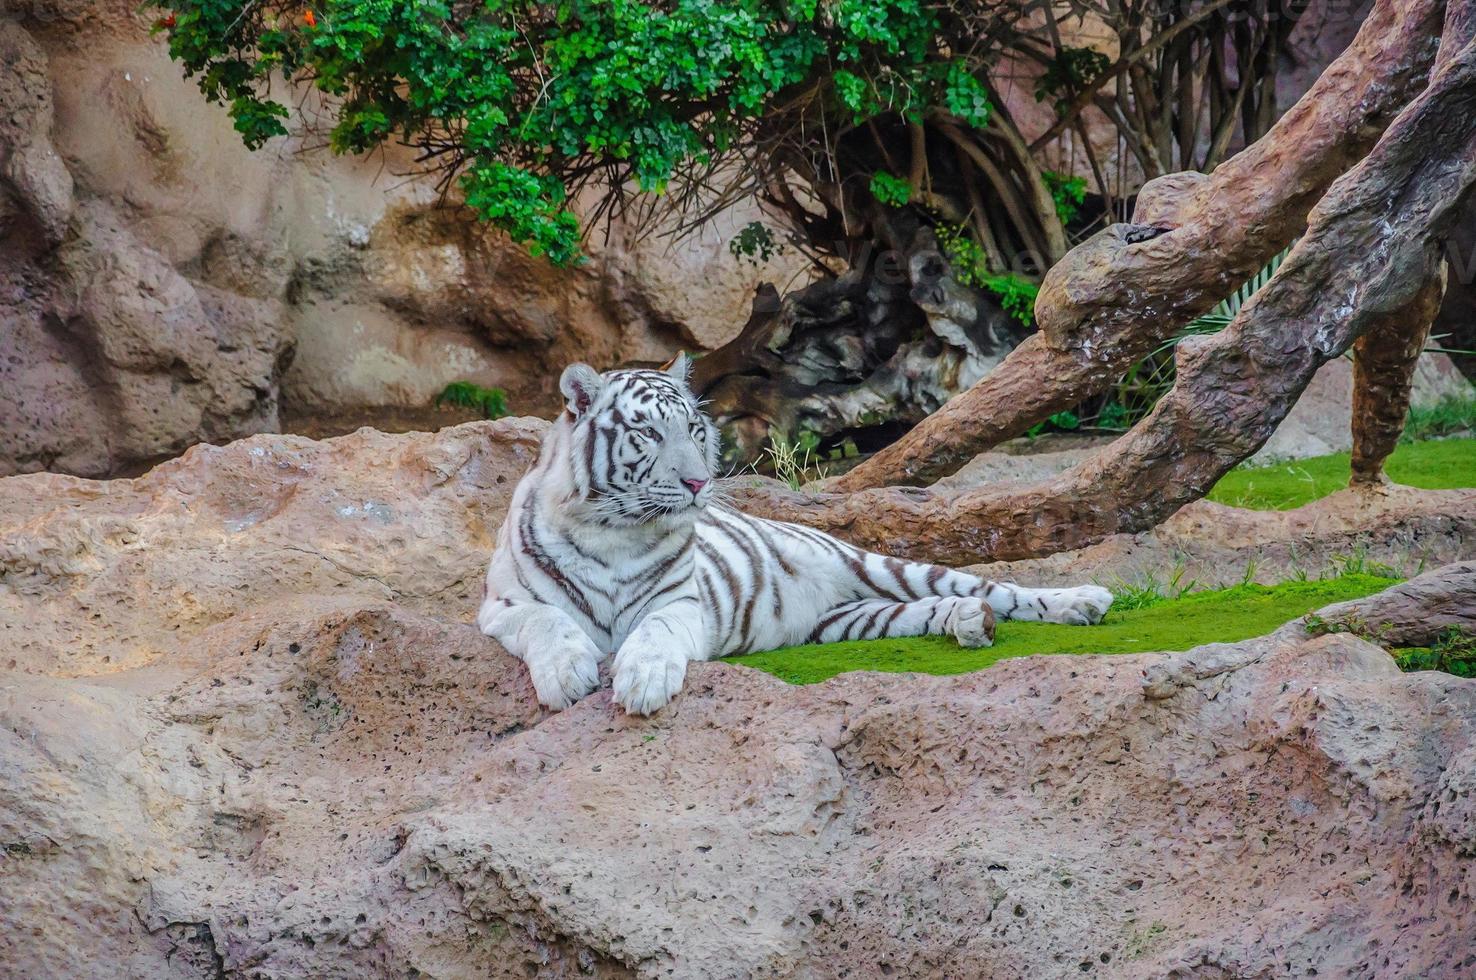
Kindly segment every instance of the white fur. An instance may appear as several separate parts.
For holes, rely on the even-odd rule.
[[[864,636],[954,635],[965,647],[991,643],[994,617],[1085,624],[1099,621],[1113,601],[1109,591],[1095,586],[1041,590],[985,581],[966,573],[869,554],[812,529],[754,518],[712,501],[711,482],[694,492],[690,486],[713,477],[717,434],[685,386],[686,364],[680,363],[669,372],[614,372],[601,376],[580,364],[568,369],[561,385],[570,407],[549,432],[537,464],[518,484],[490,564],[478,625],[526,663],[541,704],[562,710],[597,687],[599,663],[613,653],[613,697],[632,714],[649,714],[665,706],[681,689],[688,661],[770,649],[802,642]]]

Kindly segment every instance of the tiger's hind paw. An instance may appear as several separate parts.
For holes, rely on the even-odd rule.
[[[1092,625],[1100,622],[1113,603],[1114,598],[1111,592],[1099,586],[1089,585],[1060,590],[1050,599],[1048,621],[1074,625]]]
[[[989,647],[993,644],[995,632],[995,618],[992,608],[984,600],[971,597],[964,597],[959,599],[950,616],[949,627],[961,646],[967,648]]]

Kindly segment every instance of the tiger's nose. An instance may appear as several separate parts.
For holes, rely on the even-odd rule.
[[[696,479],[684,478],[680,481],[690,490],[694,497],[698,495],[703,488],[708,484],[709,480],[705,479]]]

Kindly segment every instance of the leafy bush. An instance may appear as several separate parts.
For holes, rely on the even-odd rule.
[[[1052,414],[1045,422],[1038,423],[1030,428],[1026,433],[1027,438],[1034,439],[1050,428],[1063,432],[1075,431],[1081,427],[1081,420],[1077,414],[1068,410]]]
[[[1048,64],[1038,80],[1034,94],[1037,102],[1051,100],[1059,111],[1064,111],[1066,104],[1079,92],[1087,88],[1110,67],[1111,61],[1105,54],[1088,48],[1063,47]]]
[[[1443,672],[1466,678],[1476,677],[1476,636],[1458,627],[1451,627],[1443,632],[1431,647],[1397,649],[1392,652],[1398,667],[1406,672],[1431,670]]]
[[[603,0],[477,0],[275,0],[159,0],[171,53],[211,100],[224,103],[248,147],[286,133],[287,106],[270,90],[275,76],[317,87],[337,109],[328,141],[337,152],[361,152],[395,140],[416,147],[446,181],[459,180],[468,204],[494,225],[560,265],[578,260],[580,224],[568,207],[569,192],[591,178],[660,194],[673,179],[698,174],[751,139],[756,122],[798,104],[862,121],[885,113],[916,121],[934,109],[969,126],[982,126],[992,109],[977,54],[954,43],[950,32],[974,35],[978,16],[912,0]],[[875,186],[898,201],[896,177]]]
[[[1027,329],[1034,324],[1033,311],[1039,288],[1035,282],[1013,273],[990,273],[983,249],[958,225],[941,222],[933,228],[940,248],[949,262],[951,275],[960,284],[989,290],[1000,302],[1001,308]]]
[[[870,191],[879,202],[890,206],[899,207],[906,204],[910,200],[912,191],[909,183],[884,171],[880,171],[872,175],[870,182]]]
[[[484,419],[495,419],[509,415],[505,390],[498,388],[485,388],[470,382],[460,381],[448,384],[436,398],[434,403],[437,407],[447,405],[479,412]]]
[[[1003,309],[1024,327],[1031,327],[1034,322],[1034,306],[1040,287],[1032,281],[1016,274],[985,274],[977,277],[977,285],[993,293],[1000,302]]]
[[[1051,192],[1057,214],[1064,226],[1077,216],[1081,205],[1085,202],[1086,183],[1084,178],[1062,174],[1054,171],[1043,170],[1042,175],[1046,185]]]
[[[745,225],[733,239],[729,241],[729,251],[736,258],[745,258],[757,264],[767,262],[776,255],[782,253],[783,247],[775,238],[771,229],[760,221],[753,221]]]

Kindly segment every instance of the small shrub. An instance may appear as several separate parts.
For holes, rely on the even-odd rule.
[[[943,222],[933,228],[940,248],[948,260],[952,277],[961,285],[984,289],[993,294],[999,301],[1002,309],[1024,327],[1029,328],[1034,324],[1034,306],[1040,287],[1029,279],[1015,274],[990,272],[983,250],[979,244],[971,238],[962,226]]]
[[[744,226],[728,245],[730,253],[736,258],[745,258],[757,265],[768,261],[776,255],[781,254],[785,248],[776,240],[771,229],[759,221],[753,221]]]
[[[1323,636],[1337,634],[1350,634],[1377,643],[1377,631],[1372,628],[1358,616],[1351,615],[1343,619],[1328,619],[1316,613],[1310,613],[1304,617],[1303,623],[1305,631],[1314,636]]]
[[[1465,678],[1476,677],[1476,635],[1458,627],[1451,627],[1443,632],[1430,647],[1396,649],[1391,653],[1401,670],[1408,672],[1434,670]]]
[[[447,405],[479,412],[484,419],[496,419],[509,415],[505,390],[498,388],[484,388],[471,382],[459,381],[448,384],[436,398],[434,403],[436,407]]]
[[[1058,218],[1063,225],[1068,224],[1078,215],[1081,205],[1085,202],[1086,183],[1084,178],[1059,173],[1054,171],[1044,170],[1042,176],[1052,196]]]
[[[879,171],[871,177],[869,186],[872,194],[880,203],[896,207],[901,207],[909,202],[913,190],[907,180],[896,177],[884,171]]]
[[[1087,89],[1110,67],[1110,59],[1104,54],[1089,48],[1077,47],[1062,47],[1055,57],[1048,62],[1037,82],[1034,95],[1037,102],[1050,100],[1059,113],[1064,111],[1077,92]]]
[[[1131,416],[1127,409],[1116,401],[1108,401],[1100,411],[1094,424],[1097,428],[1109,431],[1124,431],[1133,425]]]
[[[1074,431],[1081,427],[1081,419],[1073,412],[1069,410],[1053,414],[1044,422],[1038,423],[1026,431],[1027,438],[1034,439],[1043,433],[1048,427],[1058,431]]]

